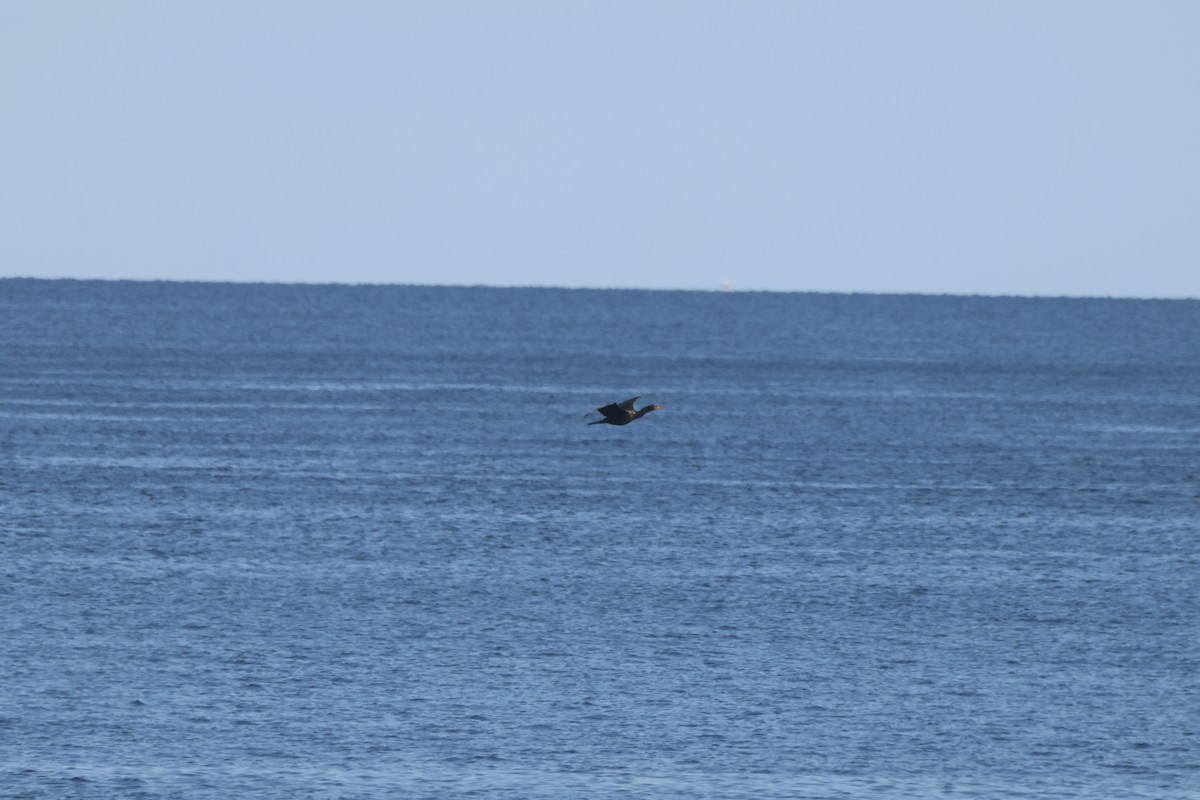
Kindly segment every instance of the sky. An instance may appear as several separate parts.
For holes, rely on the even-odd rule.
[[[1159,297],[1200,297],[1200,6],[1192,0],[953,0],[534,2],[226,0],[58,0],[49,4],[3,0],[0,13],[0,276],[589,287],[750,290]]]

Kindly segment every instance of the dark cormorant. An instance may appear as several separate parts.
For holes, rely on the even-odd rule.
[[[633,405],[640,396],[618,403],[611,403],[595,410],[605,418],[588,423],[589,425],[600,424],[625,425],[639,418],[652,411],[663,408],[663,406],[656,404],[646,406],[638,410],[634,410]]]

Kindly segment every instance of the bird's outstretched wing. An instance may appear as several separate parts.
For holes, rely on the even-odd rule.
[[[632,408],[634,402],[641,396],[626,400],[620,403],[611,403],[597,409],[596,410],[606,418],[621,417],[625,416],[625,413]]]
[[[595,410],[605,418],[612,418],[613,416],[620,415],[621,411],[616,403],[611,403]]]

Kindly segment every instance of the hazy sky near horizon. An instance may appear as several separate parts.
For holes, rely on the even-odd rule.
[[[5,4],[0,25],[0,276],[700,288],[889,292],[1200,297],[1200,2],[1183,1],[766,2],[283,2],[275,0],[65,2]]]

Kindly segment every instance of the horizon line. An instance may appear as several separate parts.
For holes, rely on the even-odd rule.
[[[1194,301],[1200,300],[1200,295],[1168,295],[1027,294],[973,292],[869,291],[855,290],[735,288],[724,282],[716,288],[611,286],[572,286],[548,284],[429,283],[409,282],[297,280],[140,278],[119,278],[62,276],[0,275],[0,281],[14,281],[132,283],[156,283],[255,286],[297,286],[365,288],[370,287],[389,287],[520,290],[529,289],[568,291],[688,292],[726,294],[803,294],[888,297],[949,297],[995,299],[1072,300]]]

